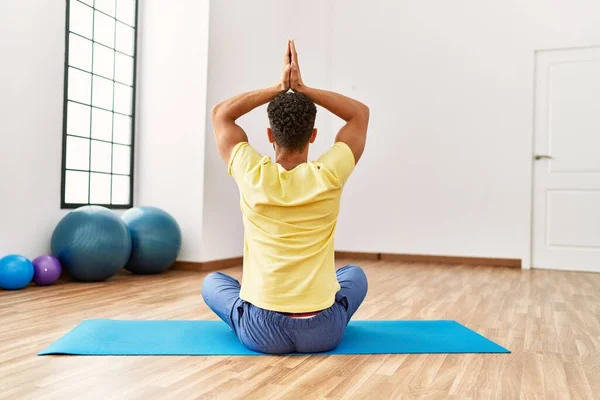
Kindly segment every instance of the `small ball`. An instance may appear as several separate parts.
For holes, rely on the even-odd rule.
[[[51,255],[43,255],[34,259],[32,263],[34,268],[34,275],[33,279],[36,285],[41,286],[45,286],[50,285],[57,281],[60,277],[62,272],[62,268],[59,260]]]
[[[8,255],[0,259],[0,288],[8,290],[17,290],[26,287],[31,281],[34,274],[34,270],[32,262],[26,258],[20,255]]]

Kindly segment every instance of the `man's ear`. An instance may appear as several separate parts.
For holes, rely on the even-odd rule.
[[[275,142],[275,138],[273,132],[271,128],[267,128],[267,134],[269,142],[269,143],[273,143]]]
[[[317,129],[315,129],[317,128],[313,129],[309,142],[309,143],[313,144],[316,139],[317,135]]]

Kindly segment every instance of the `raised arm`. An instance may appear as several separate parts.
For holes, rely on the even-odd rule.
[[[288,41],[284,58],[284,65],[280,81],[277,85],[270,87],[240,94],[229,99],[221,102],[214,106],[211,111],[211,118],[213,126],[216,143],[220,154],[225,163],[228,163],[233,149],[239,142],[248,142],[248,137],[244,131],[235,121],[242,116],[262,105],[267,103],[273,99],[279,94],[287,91],[290,87],[289,79],[291,66],[290,63],[290,42]]]
[[[334,92],[307,87],[302,80],[298,63],[298,58],[294,42],[295,41],[291,41],[291,70],[290,85],[293,90],[306,95],[315,103],[325,108],[347,122],[340,130],[336,136],[335,141],[340,141],[346,143],[352,151],[356,162],[358,162],[363,153],[365,147],[367,131],[369,119],[369,108],[364,104],[358,101]]]

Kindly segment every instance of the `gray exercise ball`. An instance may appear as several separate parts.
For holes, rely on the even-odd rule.
[[[168,213],[160,208],[152,207],[136,207],[129,210],[122,215],[122,219],[125,223],[131,236],[132,248],[131,255],[125,268],[135,274],[155,274],[165,271],[174,263],[180,251],[182,240],[181,230],[176,220]]]
[[[61,264],[74,280],[89,282],[106,280],[111,277],[127,263],[131,252],[131,240],[126,225],[117,215],[107,208],[96,206],[84,206],[73,211],[64,217],[55,228],[51,240],[51,251],[53,256],[59,259]]]

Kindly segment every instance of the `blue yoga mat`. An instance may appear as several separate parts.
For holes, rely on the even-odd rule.
[[[131,321],[100,319],[94,319],[83,322],[38,355],[61,354],[84,355],[263,355],[245,348],[226,324],[220,321]],[[389,354],[412,353],[507,353],[511,352],[455,321],[441,320],[439,321],[350,321],[339,347],[325,354]]]

